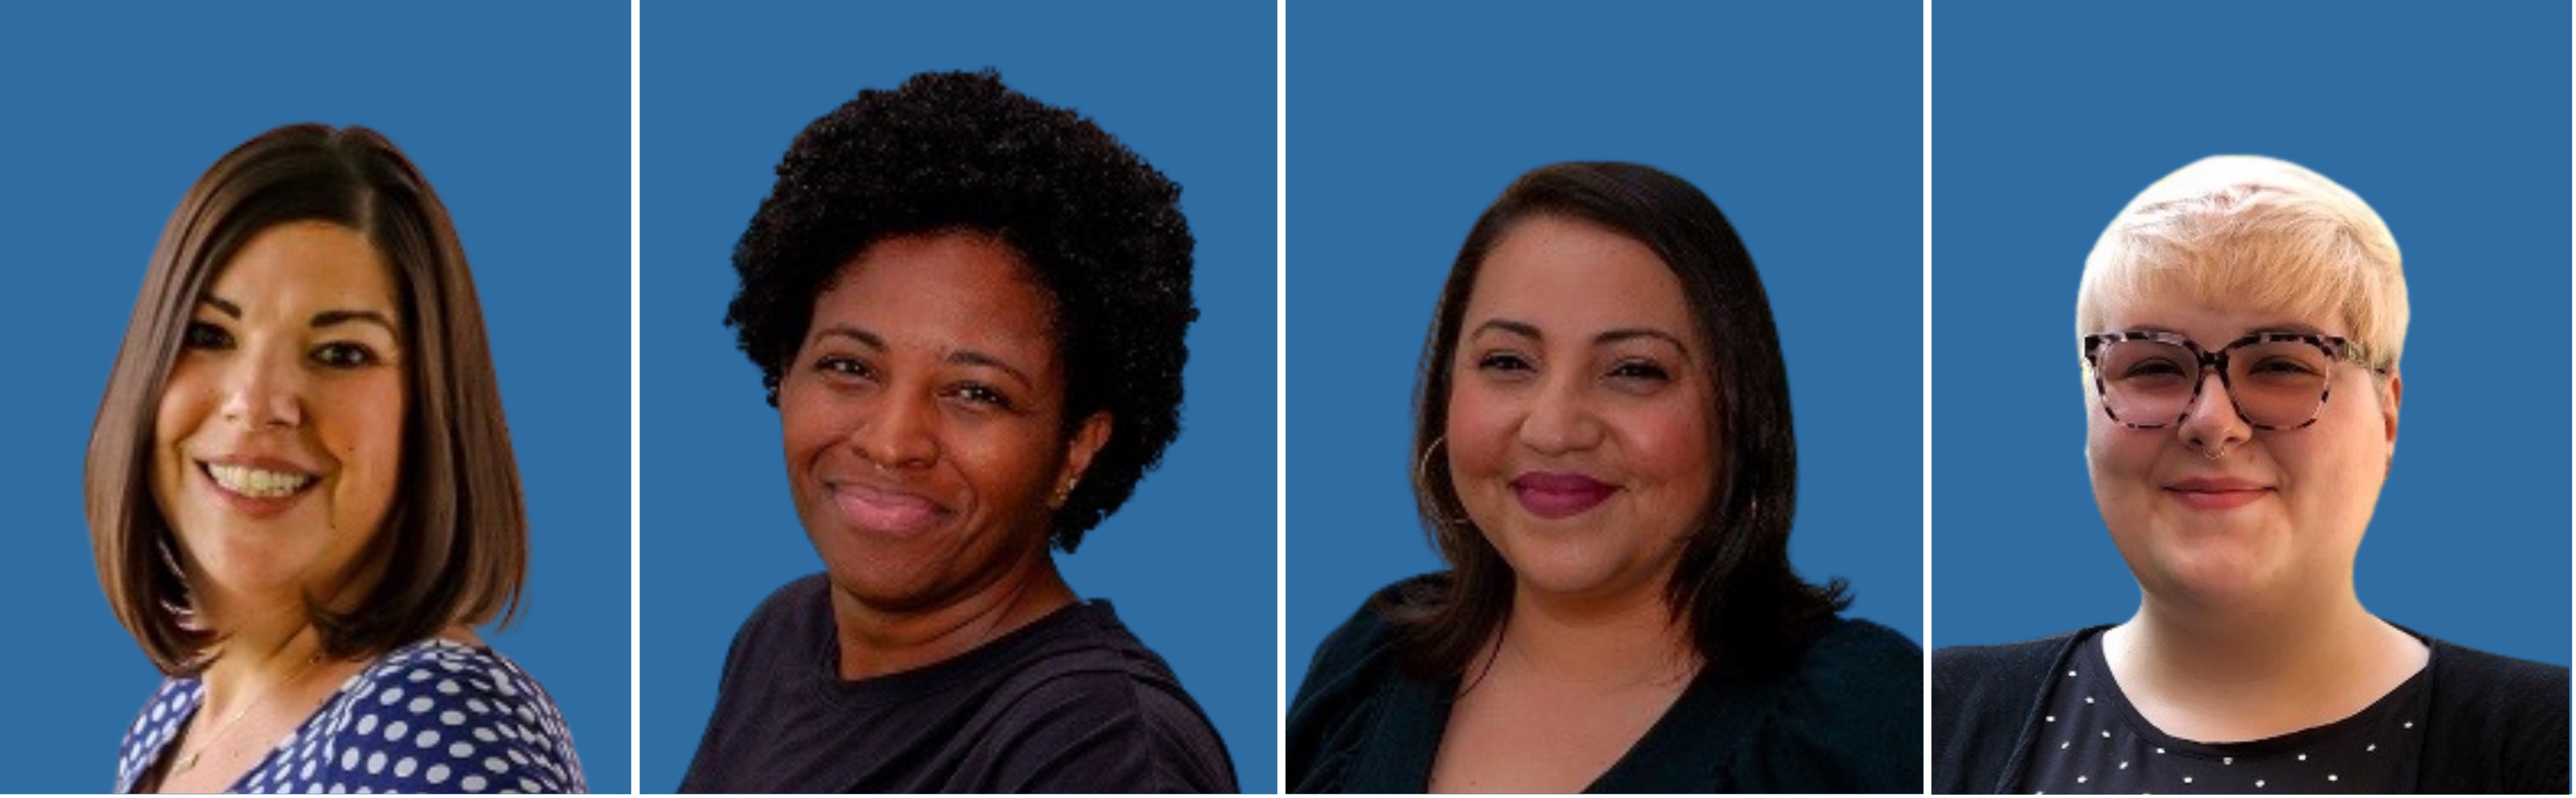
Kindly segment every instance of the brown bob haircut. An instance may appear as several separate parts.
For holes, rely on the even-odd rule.
[[[164,674],[185,675],[201,670],[219,637],[180,618],[192,604],[185,575],[177,571],[181,546],[152,495],[149,476],[158,405],[195,308],[219,271],[258,233],[286,223],[321,221],[360,231],[391,266],[399,305],[407,396],[398,489],[386,521],[359,559],[362,568],[382,568],[383,577],[347,610],[324,608],[308,595],[306,612],[331,657],[359,656],[430,637],[449,624],[515,620],[526,560],[527,536],[522,494],[475,288],[449,214],[419,171],[389,140],[367,128],[300,124],[270,130],[226,154],[192,185],[167,224],[151,259],[92,431],[86,460],[85,502],[98,576],[115,614]]]
[[[1431,456],[1446,430],[1455,357],[1469,300],[1486,256],[1521,221],[1535,217],[1570,219],[1599,226],[1648,246],[1678,277],[1702,339],[1711,343],[1714,385],[1710,449],[1720,455],[1711,502],[1680,554],[1665,598],[1709,668],[1742,678],[1770,675],[1794,665],[1821,623],[1850,604],[1843,581],[1820,587],[1800,580],[1789,565],[1787,545],[1796,500],[1796,453],[1786,369],[1766,294],[1745,246],[1715,204],[1687,182],[1651,167],[1622,163],[1578,162],[1544,166],[1519,177],[1475,222],[1447,277],[1423,353],[1415,391],[1414,488],[1418,512],[1432,541],[1452,568],[1448,579],[1410,582],[1406,593],[1378,607],[1403,630],[1402,662],[1419,676],[1458,676],[1508,619],[1515,576],[1460,503],[1446,456]]]

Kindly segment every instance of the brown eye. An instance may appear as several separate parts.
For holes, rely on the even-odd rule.
[[[323,345],[314,350],[310,356],[314,362],[329,368],[344,370],[358,369],[378,364],[383,361],[372,349],[356,343],[338,342]]]
[[[1660,365],[1649,361],[1633,360],[1621,362],[1612,367],[1607,377],[1658,382],[1665,382],[1671,379],[1670,372]]]
[[[1016,411],[1016,406],[1006,394],[990,386],[976,383],[965,383],[951,390],[951,395],[961,400],[972,404],[1010,412]]]
[[[234,343],[231,334],[219,326],[207,322],[191,321],[183,331],[182,344],[184,349],[201,349],[206,350],[230,348]]]
[[[1505,352],[1496,352],[1480,356],[1476,362],[1476,366],[1479,370],[1501,372],[1527,371],[1532,370],[1532,366],[1526,359],[1515,353]]]
[[[817,360],[813,366],[814,370],[827,376],[851,379],[869,379],[874,377],[874,369],[863,361],[852,357],[837,355],[827,355]]]

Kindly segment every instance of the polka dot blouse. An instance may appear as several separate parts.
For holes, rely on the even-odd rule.
[[[2430,698],[2429,675],[2434,662],[2361,712],[2330,724],[2261,740],[2221,744],[2201,743],[2165,735],[2136,712],[2111,675],[2098,634],[2083,642],[2064,673],[2052,675],[2047,705],[2027,760],[2021,791],[2046,794],[2088,793],[2223,794],[2401,794],[2414,792]]]
[[[439,638],[399,647],[354,676],[227,790],[240,793],[483,793],[586,792],[586,787],[568,730],[550,698],[525,671],[490,650]],[[203,682],[198,678],[167,679],[125,736],[118,763],[117,792],[128,792],[166,756],[178,755],[174,742],[204,698]]]

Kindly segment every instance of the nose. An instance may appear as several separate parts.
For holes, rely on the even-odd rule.
[[[861,457],[882,471],[928,467],[938,461],[941,451],[935,431],[937,409],[935,397],[924,395],[913,396],[908,392],[890,392],[881,401],[873,403],[850,436],[850,441]]]
[[[1519,427],[1518,438],[1523,445],[1538,453],[1550,455],[1589,449],[1599,445],[1605,429],[1586,389],[1590,384],[1579,376],[1562,371],[1535,392]]]
[[[2238,413],[2224,381],[2214,369],[2202,375],[2200,389],[2176,427],[2178,440],[2213,460],[2249,439],[2253,430]]]
[[[225,421],[254,430],[299,427],[302,423],[302,379],[299,371],[294,365],[273,357],[236,358],[223,375],[224,384],[220,412]]]

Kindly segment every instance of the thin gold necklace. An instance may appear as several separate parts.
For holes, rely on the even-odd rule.
[[[317,651],[282,682],[279,686],[233,712],[214,732],[209,738],[192,752],[183,754],[171,775],[183,774],[192,770],[204,753],[225,739],[229,732],[251,711],[263,705],[275,695],[289,691],[322,660],[322,653]]]

